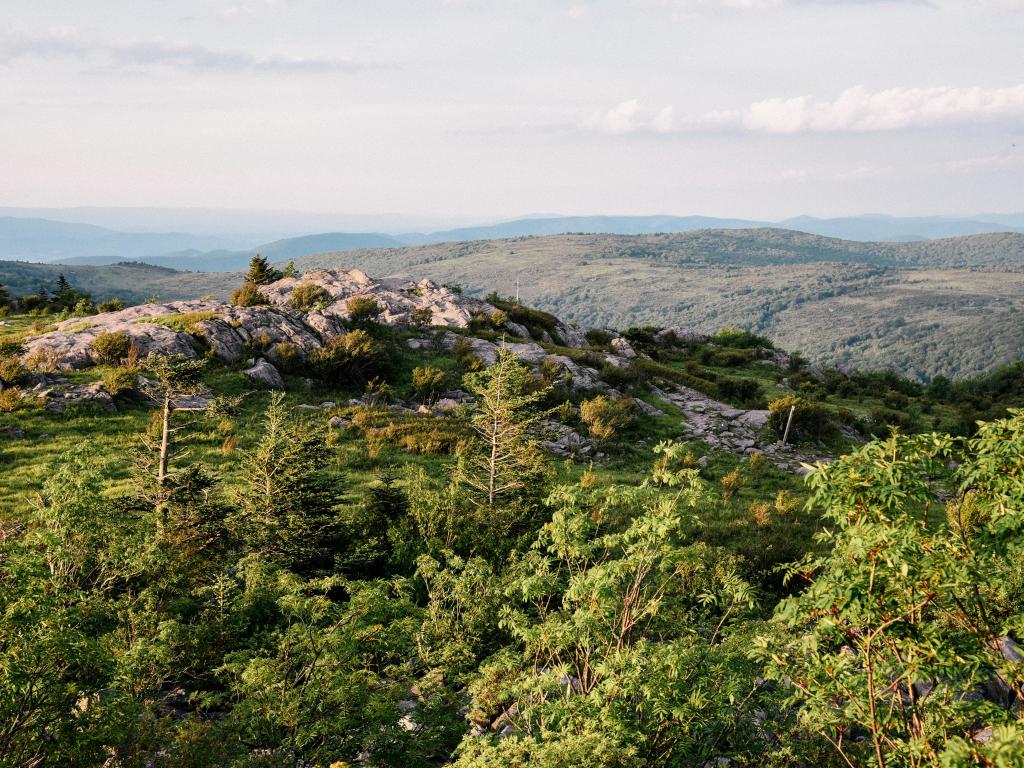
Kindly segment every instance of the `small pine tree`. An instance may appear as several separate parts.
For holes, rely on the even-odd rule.
[[[336,509],[342,498],[342,481],[339,474],[322,471],[331,453],[322,435],[293,420],[284,402],[284,393],[272,393],[264,418],[261,438],[254,448],[244,454],[242,466],[245,483],[237,497],[237,510],[233,522],[236,534],[247,551],[260,553],[300,572],[308,573],[325,570],[331,566],[331,552],[337,549],[338,519]]]
[[[267,285],[276,281],[283,277],[283,273],[271,267],[267,258],[256,254],[250,261],[249,268],[245,280],[256,285]]]
[[[539,388],[530,371],[509,351],[500,348],[496,361],[485,370],[465,376],[465,385],[476,397],[476,414],[472,419],[477,438],[472,447],[461,459],[458,475],[461,484],[475,503],[491,510],[506,503],[514,503],[520,495],[537,488],[544,471],[544,460],[537,441],[530,433],[541,416],[535,405],[547,395],[547,389]]]

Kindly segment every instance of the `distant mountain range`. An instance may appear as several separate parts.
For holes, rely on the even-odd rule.
[[[335,253],[368,248],[396,248],[402,246],[571,234],[643,235],[661,233],[681,233],[707,229],[734,230],[774,227],[851,241],[877,241],[904,242],[999,232],[1024,233],[1024,214],[1005,214],[973,218],[864,216],[824,219],[804,216],[777,222],[695,216],[590,216],[525,218],[484,226],[402,234],[330,232],[284,238],[239,249],[236,236],[231,237],[179,232],[126,232],[99,226],[38,218],[0,217],[0,259],[84,265],[102,265],[131,260],[180,270],[197,271],[235,271],[243,268],[255,253],[260,253],[277,262],[327,252]]]

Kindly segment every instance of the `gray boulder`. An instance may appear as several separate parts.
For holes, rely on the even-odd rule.
[[[242,373],[255,382],[272,389],[284,390],[284,380],[276,367],[262,358],[260,358],[253,367],[244,370]]]

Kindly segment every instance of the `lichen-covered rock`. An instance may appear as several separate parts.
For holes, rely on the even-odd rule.
[[[221,302],[197,300],[138,305],[123,310],[62,322],[55,331],[30,339],[26,344],[26,358],[39,350],[58,359],[61,368],[83,368],[100,362],[92,347],[96,337],[104,333],[126,333],[139,355],[181,355],[193,359],[209,350],[218,358],[230,362],[244,359],[258,352],[276,360],[283,344],[291,347],[289,351],[303,358],[346,330],[349,300],[357,296],[371,297],[381,307],[380,323],[399,325],[416,325],[428,318],[433,326],[466,327],[479,314],[491,315],[496,311],[494,306],[428,280],[415,281],[395,278],[374,280],[359,270],[318,269],[297,278],[285,278],[259,289],[270,305],[242,307]],[[292,292],[302,284],[312,284],[323,290],[328,298],[325,304],[307,312],[291,307]],[[571,346],[587,346],[583,329],[559,323],[557,331],[561,340]],[[536,361],[545,353],[537,344],[517,344],[517,353]],[[530,330],[513,322],[505,323],[509,334],[529,340]],[[495,345],[484,342],[477,351],[486,362],[493,359]]]
[[[255,382],[267,387],[274,389],[282,390],[285,388],[283,379],[277,368],[265,360],[260,358],[253,367],[244,370],[242,373]]]

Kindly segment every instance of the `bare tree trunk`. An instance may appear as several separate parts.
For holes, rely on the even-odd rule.
[[[164,485],[168,474],[168,469],[170,445],[170,425],[171,403],[170,392],[165,394],[162,415],[162,430],[157,480],[160,485]]]

